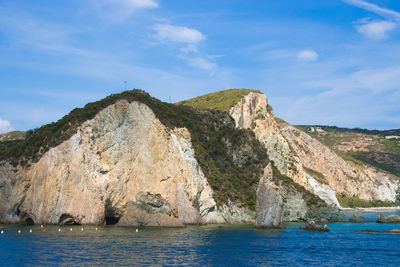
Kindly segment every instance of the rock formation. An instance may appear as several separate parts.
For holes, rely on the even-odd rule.
[[[385,216],[382,214],[381,213],[378,217],[376,222],[379,223],[392,223],[396,224],[400,223],[400,216],[398,215],[391,215]]]
[[[37,163],[32,162],[27,166],[13,166],[5,160],[0,165],[0,221],[9,223],[24,222],[59,224],[93,224],[116,223],[120,221],[122,225],[173,226],[188,224],[237,222],[251,222],[254,218],[252,213],[234,204],[217,207],[212,190],[195,157],[189,132],[185,128],[170,130],[163,125],[148,106],[143,103],[120,100],[99,112],[94,118],[83,123],[72,137],[46,152]]]
[[[74,121],[63,118],[60,123],[39,129],[26,140],[0,156],[0,222],[9,223],[88,224],[107,224],[178,227],[189,224],[218,223],[248,223],[256,221],[256,226],[280,226],[282,221],[317,220],[324,218],[330,221],[346,221],[347,217],[338,211],[339,204],[334,193],[344,193],[370,199],[393,200],[398,186],[397,179],[388,174],[348,163],[320,143],[303,132],[284,123],[277,123],[265,95],[253,92],[246,95],[227,113],[194,109],[168,104],[152,99],[145,93],[125,92],[100,101],[101,109],[95,110],[96,103],[89,105],[82,118],[80,112],[71,112]],[[23,151],[23,145],[30,142],[34,144]]]
[[[272,181],[273,172],[270,163],[265,169],[265,175],[260,179],[257,191],[256,217],[255,224],[255,228],[282,228],[282,221],[283,201],[279,187],[273,184]]]
[[[278,170],[322,199],[329,205],[335,207],[340,207],[336,197],[336,193],[343,193],[350,196],[355,195],[368,200],[373,199],[395,201],[399,181],[398,177],[365,165],[359,166],[344,160],[318,141],[300,130],[283,122],[277,123],[271,107],[268,105],[266,95],[255,92],[251,92],[247,95],[236,105],[230,109],[229,113],[235,121],[237,128],[251,129],[255,134],[257,138],[267,149],[269,158],[273,161]]]

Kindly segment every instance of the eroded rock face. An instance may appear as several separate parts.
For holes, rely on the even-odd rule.
[[[283,199],[279,188],[271,182],[273,173],[272,174],[271,163],[265,169],[265,175],[260,179],[259,184],[257,191],[256,215],[255,226],[257,228],[282,228]]]
[[[21,167],[16,169],[6,162],[0,163],[0,221],[12,223],[30,219],[35,223],[63,224],[67,223],[80,224],[97,224],[112,223],[159,226],[159,225],[178,226],[188,223],[193,224],[215,222],[228,222],[235,219],[235,213],[231,210],[238,210],[245,213],[244,209],[233,206],[218,209],[212,196],[213,192],[196,160],[189,133],[186,129],[169,130],[157,119],[151,109],[143,104],[121,100],[101,111],[91,120],[84,122],[70,139],[51,149],[37,162],[26,168]]]
[[[380,172],[366,165],[360,166],[345,161],[328,148],[302,131],[285,123],[277,123],[274,117],[272,110],[268,105],[266,96],[260,93],[252,92],[245,96],[238,104],[231,108],[229,113],[235,121],[238,128],[247,128],[253,130],[257,138],[264,146],[267,150],[269,158],[274,161],[275,165],[281,173],[287,175],[294,181],[320,197],[330,206],[340,207],[336,197],[336,193],[344,193],[348,195],[356,195],[364,199],[374,199],[394,201],[398,184],[398,178],[385,172]],[[319,183],[317,177],[313,177],[311,173],[307,173],[303,166],[316,171],[324,175],[327,181],[327,185]],[[301,213],[305,209],[300,207],[299,212]],[[292,203],[296,206],[297,200]]]

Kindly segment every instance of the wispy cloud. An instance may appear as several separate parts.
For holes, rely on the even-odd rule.
[[[362,23],[356,26],[358,31],[363,34],[370,38],[377,39],[383,39],[387,37],[387,33],[392,30],[396,27],[396,23],[389,21],[373,21],[366,23]]]
[[[193,67],[198,68],[205,70],[210,71],[211,75],[214,75],[217,68],[217,65],[214,60],[214,57],[200,52],[198,49],[198,44],[202,41],[206,39],[205,35],[196,29],[180,26],[176,26],[169,24],[157,24],[153,27],[154,33],[154,38],[163,43],[169,43],[167,42],[177,43],[182,45],[179,50],[177,57],[186,61],[189,65]]]
[[[191,44],[196,44],[205,39],[205,36],[198,30],[180,26],[175,26],[167,24],[156,24],[154,27],[155,34],[155,38],[161,41],[168,41],[180,43]]]
[[[358,0],[342,0],[347,3],[358,7],[369,11],[391,20],[400,21],[400,12],[385,8],[383,8],[375,4],[367,2],[368,1]]]
[[[158,2],[154,0],[91,0],[91,6],[93,6],[101,16],[113,21],[119,22],[124,21],[130,18],[135,12],[139,10],[150,9],[158,8],[159,6]]]
[[[302,50],[297,54],[297,58],[300,60],[305,61],[316,61],[318,59],[319,55],[313,50]]]
[[[364,19],[356,23],[356,27],[359,32],[364,35],[370,38],[377,39],[383,39],[387,37],[387,33],[392,30],[397,26],[400,21],[400,12],[393,10],[381,7],[375,4],[371,3],[361,0],[342,0],[345,2],[363,9],[374,13],[386,19],[387,20],[378,20]]]
[[[11,125],[11,123],[7,120],[3,120],[5,119],[0,118],[0,134],[8,132],[15,130],[14,129]]]

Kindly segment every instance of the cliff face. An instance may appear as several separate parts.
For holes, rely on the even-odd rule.
[[[339,207],[335,192],[344,193],[350,196],[355,195],[368,200],[373,199],[395,201],[396,191],[398,187],[398,178],[382,171],[378,171],[366,165],[358,166],[344,160],[318,141],[305,133],[285,123],[277,123],[265,95],[253,92],[245,96],[238,104],[231,108],[229,114],[235,119],[236,127],[250,129],[255,133],[257,138],[266,148],[269,156],[281,173],[287,175],[294,181],[317,195],[329,205]]]
[[[184,128],[167,129],[156,117],[149,107],[138,102],[129,102],[121,100],[101,111],[92,119],[83,123],[72,137],[45,153],[37,163],[33,163],[28,167],[14,167],[4,160],[0,167],[0,221],[5,222],[26,222],[59,224],[91,224],[116,223],[120,221],[122,225],[177,226],[185,224],[236,222],[248,222],[253,220],[255,214],[235,205],[223,205],[218,208],[213,198],[213,192],[196,159],[189,132]]]

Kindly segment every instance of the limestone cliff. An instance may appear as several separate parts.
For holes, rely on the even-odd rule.
[[[186,128],[167,128],[147,105],[136,101],[119,100],[100,111],[93,118],[82,123],[71,137],[41,155],[37,162],[30,160],[29,164],[12,166],[8,160],[3,160],[0,164],[0,221],[10,223],[22,222],[60,224],[91,224],[118,223],[122,225],[177,226],[188,224],[239,222],[250,222],[254,220],[254,214],[247,207],[233,199],[217,205],[214,197],[215,193],[211,187],[198,162],[191,140],[191,135]]]
[[[340,206],[334,193],[344,193],[351,196],[355,195],[367,200],[374,199],[394,201],[398,184],[398,178],[382,171],[377,170],[366,165],[358,166],[344,160],[318,141],[305,133],[283,122],[278,124],[274,117],[272,108],[268,105],[266,95],[255,92],[251,92],[244,97],[233,107],[229,110],[229,114],[234,118],[238,128],[251,129],[255,133],[257,138],[267,149],[269,158],[273,161],[280,172],[288,176],[294,181],[312,192],[325,201],[328,205],[336,207]]]

